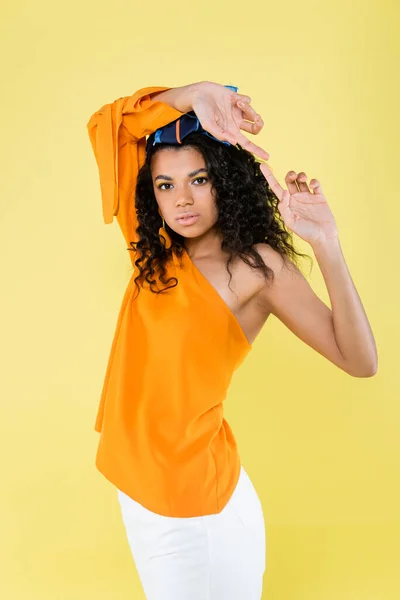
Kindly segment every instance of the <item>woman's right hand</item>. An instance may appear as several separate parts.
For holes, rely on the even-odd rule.
[[[251,106],[251,100],[249,96],[240,94],[222,85],[212,82],[204,81],[199,83],[194,87],[191,98],[192,108],[204,129],[209,133],[221,141],[227,141],[234,145],[239,144],[248,151],[265,160],[269,160],[270,154],[249,140],[242,134],[241,130],[255,135],[260,132],[264,124],[262,118]]]

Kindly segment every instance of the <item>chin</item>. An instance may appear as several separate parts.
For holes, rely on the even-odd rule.
[[[176,232],[183,237],[187,239],[191,239],[201,237],[209,233],[212,229],[212,227],[211,227],[204,229],[204,227],[200,228],[196,228],[195,224],[194,226],[184,228],[183,226],[182,229],[183,231]]]
[[[204,233],[206,232],[197,232],[192,230],[190,231],[185,231],[179,234],[183,237],[186,238],[193,238],[200,237]]]

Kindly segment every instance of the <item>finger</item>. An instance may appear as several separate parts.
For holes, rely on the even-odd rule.
[[[310,191],[307,184],[307,176],[304,172],[300,172],[297,177],[297,183],[299,187],[300,192],[307,192],[309,193]]]
[[[255,121],[258,115],[258,114],[250,104],[239,101],[237,103],[238,106],[242,111],[245,116],[244,118],[247,120],[251,121]]]
[[[235,144],[237,143],[241,145],[244,149],[251,153],[252,153],[265,160],[269,160],[270,156],[269,153],[259,146],[258,146],[245,137],[240,131],[236,135],[236,140]]]
[[[260,119],[258,119],[253,123],[243,120],[239,128],[243,131],[245,131],[254,135],[258,134],[262,129],[264,127],[264,123],[260,116]]]
[[[218,135],[212,134],[219,139],[223,141],[228,141],[230,144],[235,145],[237,144],[236,136],[229,131],[228,130],[220,129]]]
[[[264,176],[268,182],[269,186],[279,200],[283,201],[282,200],[284,196],[284,191],[285,191],[276,179],[267,164],[264,163],[260,164],[260,169]]]
[[[238,102],[237,105],[241,109],[242,113],[242,121],[240,125],[240,129],[254,135],[258,134],[264,126],[264,122],[260,114],[255,111],[253,107],[246,103]]]
[[[251,103],[251,97],[250,97],[247,95],[240,94],[236,93],[234,98],[236,102],[249,103]]]
[[[297,185],[296,186],[297,175],[295,171],[289,171],[286,176],[285,179],[290,194],[293,194],[299,191]]]
[[[319,181],[315,179],[311,179],[310,182],[310,187],[316,195],[317,194],[322,194],[323,196],[323,192]]]
[[[294,215],[290,207],[290,194],[288,190],[283,190],[282,199],[279,203],[278,206],[279,211],[282,216],[285,226],[293,230],[294,224]]]
[[[212,122],[203,120],[202,127],[209,133],[221,141],[227,141],[234,146],[238,143],[248,151],[265,160],[269,160],[270,156],[269,153],[249,140],[238,131],[232,132],[219,126]]]
[[[245,130],[255,135],[259,133],[264,125],[264,122],[260,114],[258,113],[249,105],[238,102],[238,107],[241,108],[243,115],[243,120],[240,126],[240,128]],[[247,120],[252,123],[250,128],[246,125],[244,126]]]

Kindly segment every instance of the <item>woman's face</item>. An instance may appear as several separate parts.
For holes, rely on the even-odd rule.
[[[169,227],[179,234],[187,238],[193,238],[202,235],[208,231],[216,224],[218,216],[215,200],[215,194],[207,173],[205,160],[202,155],[197,149],[189,147],[163,149],[157,152],[151,159],[151,169],[154,192],[159,208],[160,213]],[[176,220],[183,213],[192,213],[199,215],[193,223]]]

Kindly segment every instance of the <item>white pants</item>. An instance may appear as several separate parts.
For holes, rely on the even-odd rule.
[[[165,517],[149,511],[119,490],[118,495],[123,519],[131,551],[147,600],[261,600],[263,576],[266,568],[266,543],[265,526],[261,502],[249,477],[242,466],[239,480],[232,496],[221,513],[199,517],[183,518]]]

